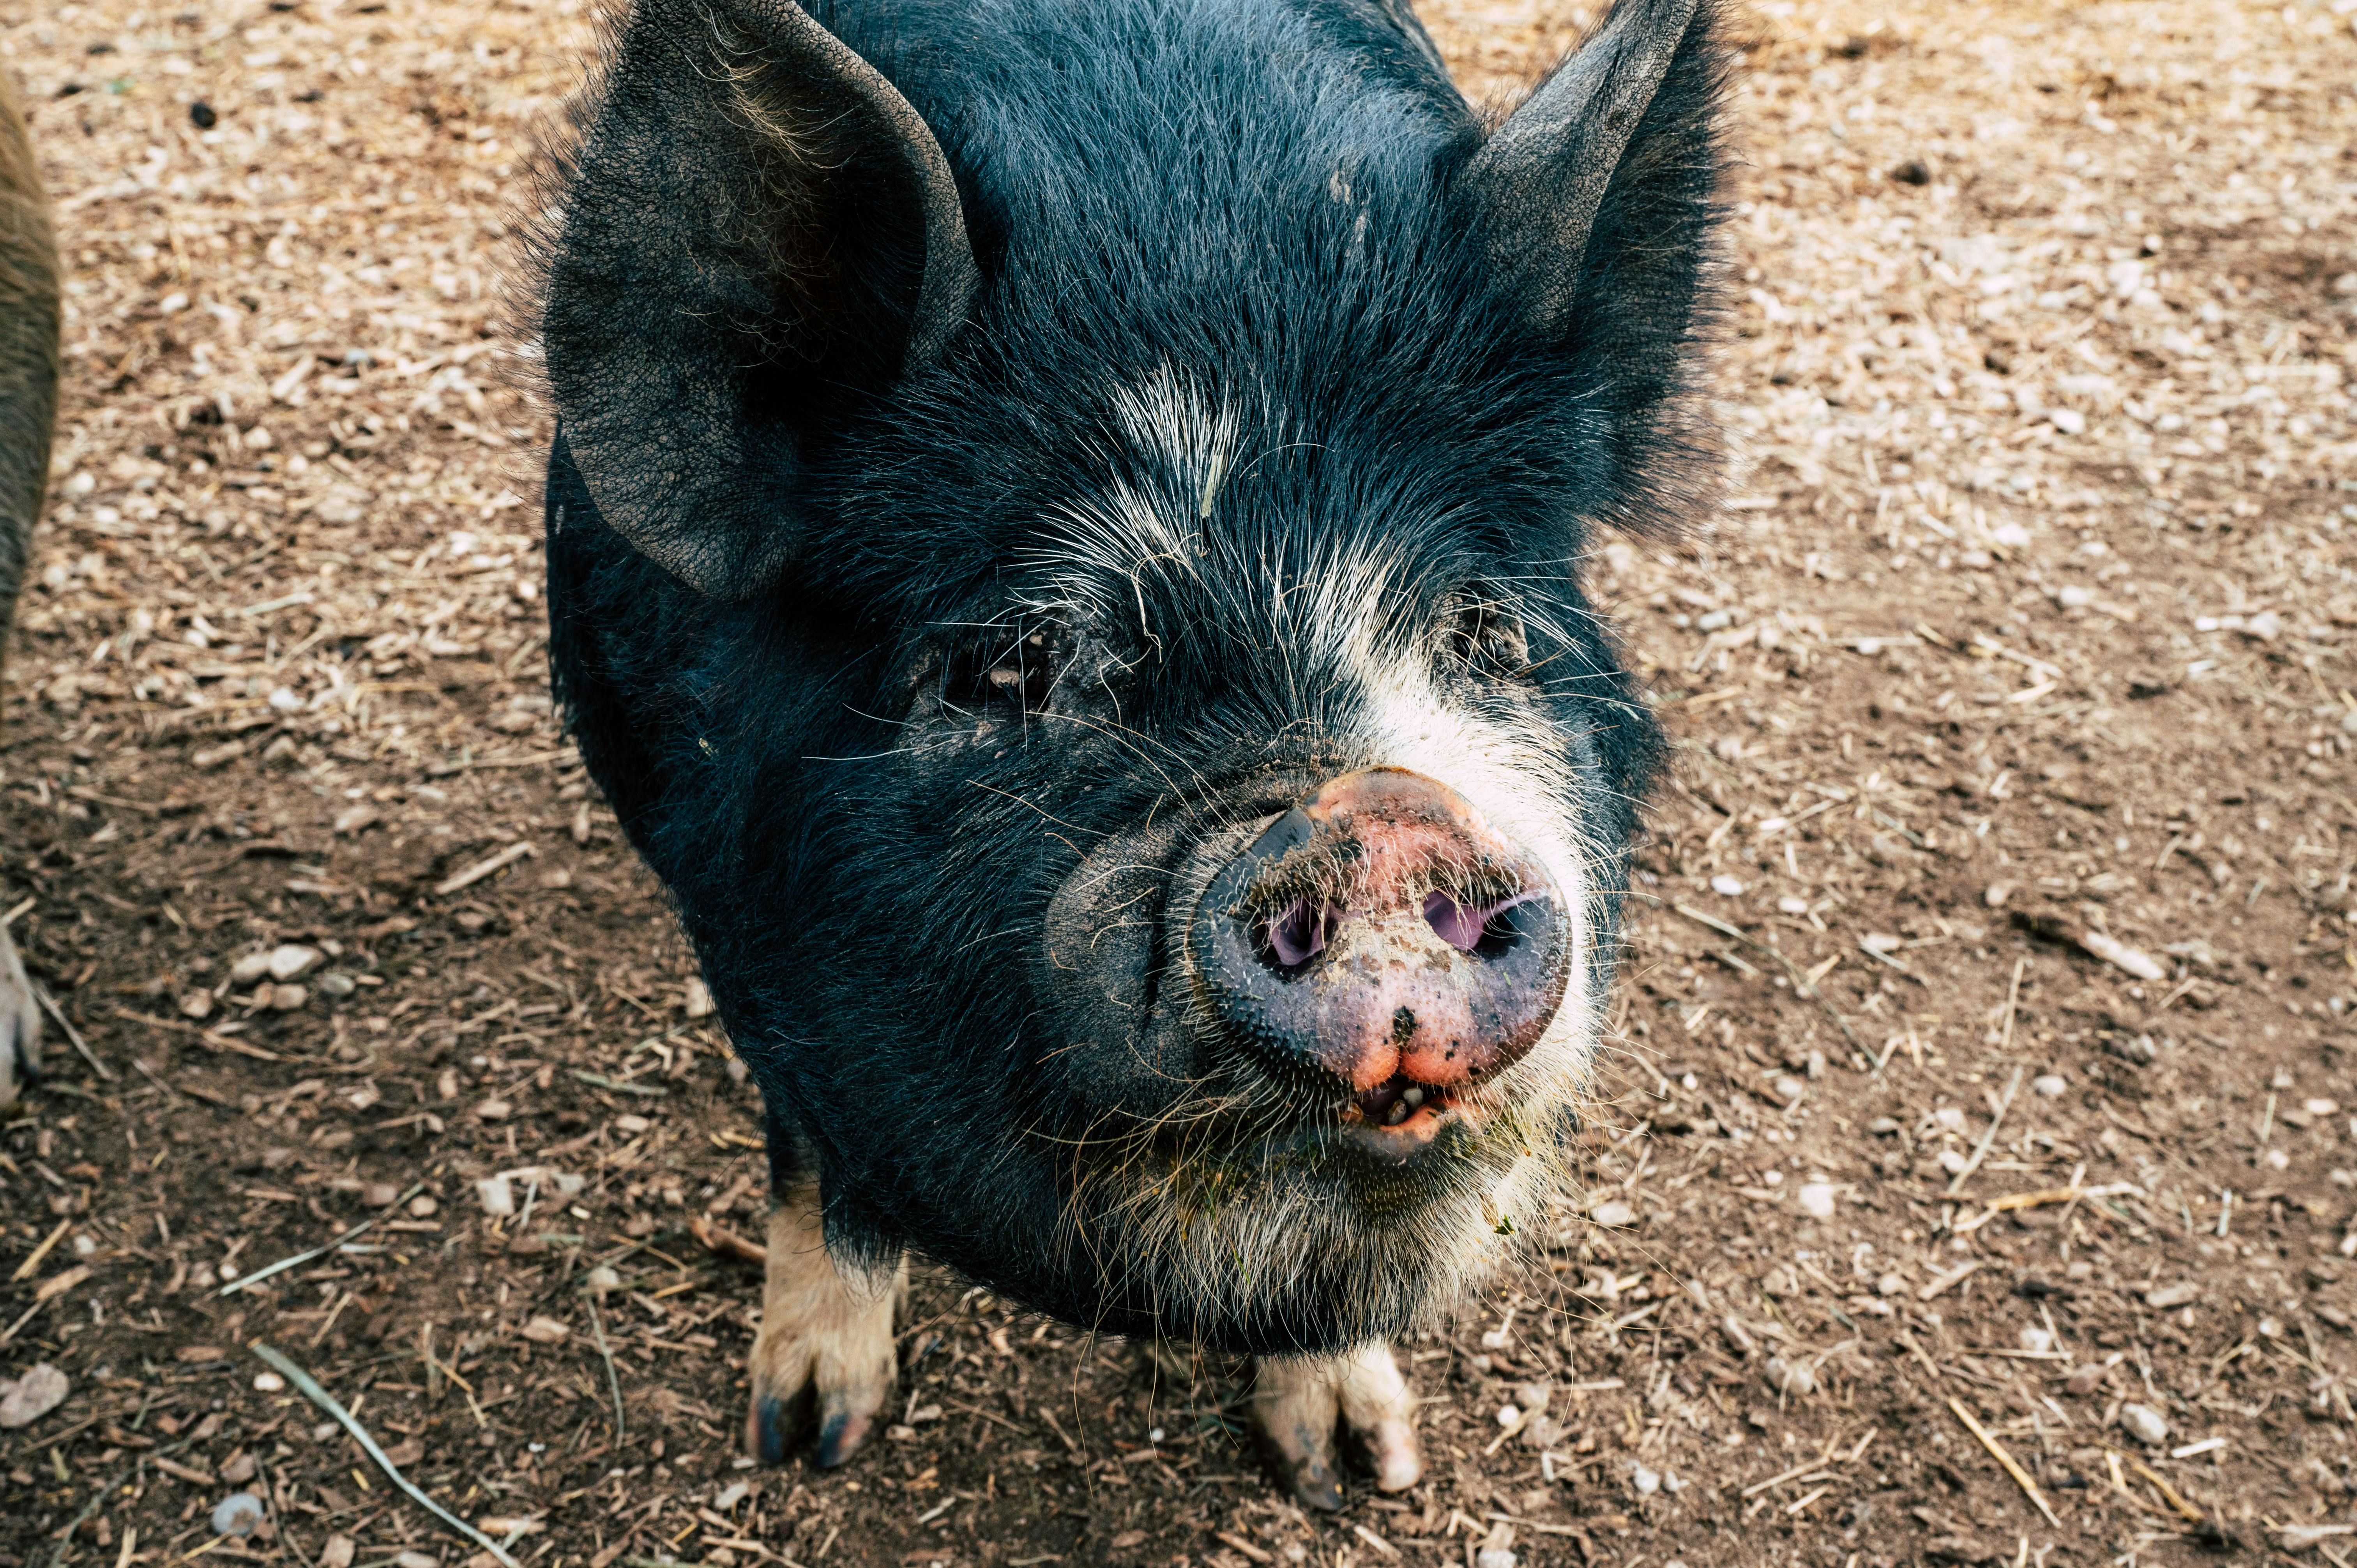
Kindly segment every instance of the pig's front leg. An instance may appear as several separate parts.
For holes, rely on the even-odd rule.
[[[1379,1490],[1394,1493],[1415,1485],[1423,1474],[1420,1449],[1412,1426],[1415,1404],[1389,1347],[1376,1343],[1334,1357],[1261,1359],[1256,1361],[1252,1408],[1260,1434],[1302,1503],[1329,1511],[1340,1508],[1342,1500],[1336,1454],[1338,1426],[1364,1446]]]
[[[897,1265],[888,1283],[841,1273],[825,1245],[815,1183],[802,1180],[777,1197],[769,1220],[762,1321],[748,1362],[751,1386],[747,1431],[748,1452],[762,1463],[778,1466],[814,1427],[819,1466],[836,1466],[853,1455],[870,1434],[893,1390],[896,1374],[893,1316],[909,1285],[905,1261]]]
[[[40,1011],[30,981],[5,929],[0,927],[0,1109],[9,1105],[39,1074]]]

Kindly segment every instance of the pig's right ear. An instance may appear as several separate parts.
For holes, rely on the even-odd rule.
[[[1717,36],[1724,0],[1617,0],[1608,18],[1476,151],[1457,177],[1457,199],[1486,252],[1501,297],[1512,304],[1528,338],[1567,358],[1584,384],[1579,404],[1605,428],[1604,452],[1622,493],[1641,491],[1674,448],[1695,324],[1705,312],[1723,160],[1717,131],[1726,53]]]
[[[605,78],[584,114],[547,247],[542,343],[564,440],[605,521],[640,552],[701,594],[735,601],[771,589],[796,553],[803,529],[802,478],[830,413],[940,352],[963,321],[977,276],[952,173],[932,133],[905,98],[874,68],[789,0],[641,0],[619,30]]]

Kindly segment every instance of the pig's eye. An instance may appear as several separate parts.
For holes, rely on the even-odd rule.
[[[954,650],[943,669],[943,700],[950,707],[969,712],[1037,713],[1046,710],[1067,654],[1066,638],[1060,628],[1045,628],[1013,632],[996,629]]]
[[[1443,657],[1458,668],[1495,678],[1512,678],[1527,670],[1529,659],[1527,639],[1522,621],[1501,605],[1478,596],[1468,596],[1452,609],[1444,624],[1442,642]]]

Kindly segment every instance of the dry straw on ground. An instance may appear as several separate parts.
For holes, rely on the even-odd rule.
[[[306,1568],[462,1562],[474,1552],[393,1492],[347,1435],[241,1347],[265,1338],[321,1382],[411,1480],[531,1565],[1450,1563],[1501,1550],[1528,1564],[2194,1562],[2215,1549],[2349,1561],[2357,1359],[2357,1090],[2352,1079],[2357,487],[2347,384],[2357,301],[2357,37],[2336,4],[1770,5],[1744,14],[1722,406],[1736,444],[1729,504],[1682,545],[1607,541],[1591,564],[1683,746],[1644,854],[1587,1205],[1451,1333],[1410,1346],[1434,1475],[1417,1492],[1314,1520],[1275,1498],[1237,1444],[1235,1369],[1082,1337],[937,1278],[920,1283],[895,1433],[843,1474],[734,1466],[753,1272],[697,1238],[752,1228],[759,1125],[675,939],[558,736],[542,675],[533,461],[545,427],[500,335],[501,274],[533,128],[578,73],[587,19],[569,5],[304,0],[182,11],[0,0],[0,64],[26,81],[74,276],[59,489],[9,667],[0,863],[10,929],[111,1079],[59,1050],[57,1080],[0,1132],[0,1411],[38,1412],[0,1434],[0,1560],[103,1565],[258,1558]],[[1458,4],[1430,16],[1471,91],[1504,94],[1578,33],[1578,7]],[[221,1285],[375,1216],[366,1236],[231,1295]],[[215,1540],[211,1510],[239,1488],[267,1500],[264,1533]],[[233,966],[290,946],[289,977]]]

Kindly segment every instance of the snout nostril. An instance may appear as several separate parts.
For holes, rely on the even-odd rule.
[[[1432,929],[1452,947],[1463,951],[1471,950],[1480,940],[1483,924],[1480,911],[1457,900],[1446,893],[1437,891],[1428,895],[1424,903],[1423,916]]]
[[[1513,946],[1519,937],[1512,911],[1540,896],[1528,890],[1488,906],[1469,905],[1437,890],[1426,897],[1422,915],[1432,929],[1452,947],[1461,951],[1491,958]]]
[[[1282,967],[1291,968],[1302,964],[1324,950],[1340,922],[1340,910],[1303,897],[1269,920],[1265,929],[1265,945],[1272,958]]]

